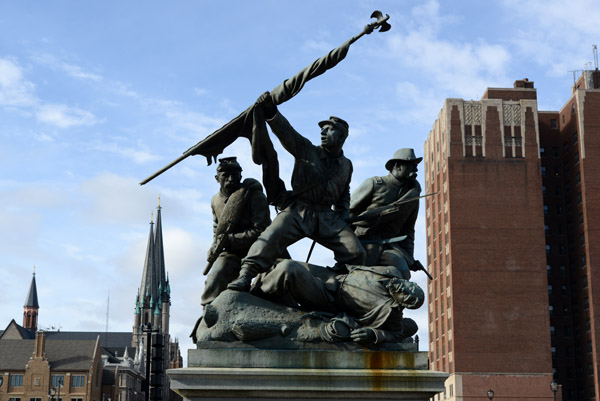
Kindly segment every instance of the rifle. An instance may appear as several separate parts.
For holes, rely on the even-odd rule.
[[[421,263],[420,261],[416,260],[415,260],[413,264],[410,268],[413,271],[422,271],[427,275],[430,280],[433,280],[433,278],[427,271]]]
[[[203,272],[203,275],[207,275],[221,252],[224,250],[228,236],[232,231],[234,227],[238,222],[243,212],[244,206],[248,197],[249,187],[252,183],[252,179],[246,179],[238,190],[231,195],[219,219],[219,222],[215,231],[215,236],[212,244],[209,250],[207,259],[208,263]]]
[[[356,216],[351,217],[347,222],[350,224],[360,222],[364,222],[369,225],[375,223],[384,218],[388,216],[392,215],[396,213],[400,210],[400,205],[437,194],[440,191],[420,196],[403,199],[396,201],[388,205],[383,206],[371,209],[364,212]]]
[[[231,229],[233,225],[229,225],[226,230],[225,233],[217,235],[213,241],[209,251],[207,259],[208,263],[203,272],[203,275],[207,275],[211,269],[214,263],[222,251],[224,250],[227,239],[227,234]]]

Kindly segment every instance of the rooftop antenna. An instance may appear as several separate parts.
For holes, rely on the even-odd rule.
[[[592,45],[593,52],[594,56],[595,69],[598,70],[598,50],[597,45]]]
[[[573,76],[573,85],[577,84],[576,83],[577,73],[583,71],[581,70],[570,70],[567,72],[571,72]]]
[[[106,315],[105,338],[105,342],[104,340],[105,345],[103,346],[108,347],[108,341],[107,343],[108,337],[108,333],[109,315],[109,311],[110,293],[110,289],[108,292],[107,302]]]

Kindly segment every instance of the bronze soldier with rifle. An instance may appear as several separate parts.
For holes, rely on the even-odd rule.
[[[256,179],[248,178],[242,182],[242,169],[235,157],[220,159],[215,178],[220,186],[220,190],[211,200],[211,205],[213,220],[214,239],[208,254],[208,263],[203,274],[208,274],[201,302],[203,306],[211,302],[239,275],[242,257],[245,257],[251,245],[271,222],[267,201],[262,189],[262,185]]]
[[[414,227],[418,214],[421,189],[420,185],[416,179],[418,166],[423,157],[416,157],[413,149],[403,148],[395,152],[392,158],[384,166],[390,172],[387,176],[373,177],[366,180],[353,192],[350,205],[351,220],[356,234],[364,245],[367,252],[366,266],[394,266],[400,270],[404,279],[410,279],[410,270],[424,270],[420,262],[414,260]]]

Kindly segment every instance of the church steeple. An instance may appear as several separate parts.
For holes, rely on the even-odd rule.
[[[34,265],[32,278],[29,290],[24,305],[23,324],[23,328],[37,330],[37,321],[39,306],[37,293],[37,289],[35,277],[35,267]]]
[[[148,324],[152,324],[154,329],[159,328],[163,334],[168,334],[169,304],[170,306],[170,289],[165,271],[164,250],[163,243],[160,198],[157,209],[156,224],[153,217],[151,220],[141,284],[137,294],[134,316],[134,333],[132,345],[137,346],[138,338],[141,333],[140,327]]]
[[[146,309],[152,302],[151,300],[155,299],[157,294],[156,281],[157,281],[155,265],[155,259],[154,226],[153,217],[150,223],[150,230],[147,243],[146,254],[139,296],[140,304],[143,305],[143,309]],[[151,317],[144,313],[143,310],[142,315],[141,324],[152,323]]]
[[[163,301],[163,295],[161,290],[166,288],[166,276],[165,271],[164,252],[163,243],[162,228],[161,215],[160,196],[159,199],[159,203],[157,209],[157,213],[155,233],[155,258],[157,277],[157,284],[159,288],[159,297],[154,299],[158,302]]]

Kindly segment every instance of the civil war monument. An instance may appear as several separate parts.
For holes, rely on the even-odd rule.
[[[415,225],[419,210],[419,199],[425,196],[416,178],[421,157],[416,156],[414,150],[401,147],[381,161],[382,175],[366,179],[351,194],[352,162],[344,155],[343,145],[351,133],[352,120],[346,117],[331,116],[320,121],[320,144],[297,132],[276,106],[293,98],[307,82],[333,68],[346,57],[351,45],[365,35],[390,30],[389,16],[376,10],[362,31],[269,92],[262,93],[253,105],[227,124],[184,152],[182,156],[140,183],[144,184],[191,155],[204,155],[210,164],[217,162],[215,178],[220,188],[211,201],[214,237],[203,273],[206,277],[199,316],[191,334],[197,348],[188,351],[188,368],[168,370],[172,389],[190,400],[217,399],[397,399],[426,400],[444,389],[445,373],[430,371],[426,352],[418,352],[417,325],[408,312],[423,306],[425,293],[410,277],[425,268],[414,257]],[[309,264],[310,252],[306,261],[291,260],[287,247],[305,237],[333,252],[331,267]],[[262,166],[262,179],[242,178],[243,167],[234,156],[217,158],[240,136],[251,141],[253,162]],[[266,125],[294,160],[290,190],[280,177],[278,158]],[[269,205],[274,206],[278,214],[271,220]]]

